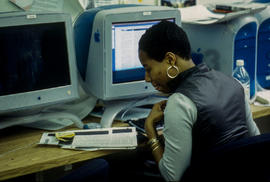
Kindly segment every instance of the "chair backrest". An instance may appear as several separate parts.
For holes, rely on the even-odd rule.
[[[270,182],[270,133],[269,133],[247,138],[234,142],[227,144],[215,149],[211,152],[204,156],[202,159],[192,163],[192,164],[185,173],[183,181],[206,181],[208,182],[213,181],[217,182],[224,181],[233,182],[231,181],[244,182],[258,182]]]

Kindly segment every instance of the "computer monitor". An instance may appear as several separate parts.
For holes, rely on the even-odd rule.
[[[78,98],[77,73],[76,65],[72,23],[70,15],[62,13],[55,13],[14,12],[10,13],[4,13],[0,14],[0,113],[1,117],[6,116],[20,116],[29,113],[33,113],[45,107],[69,101]]]
[[[136,102],[134,98],[138,98],[152,94],[157,92],[150,83],[144,82],[145,72],[138,58],[138,42],[142,34],[150,27],[162,20],[168,20],[180,25],[180,13],[178,9],[160,6],[115,5],[113,6],[105,6],[88,10],[82,13],[77,19],[74,24],[75,42],[77,61],[77,65],[85,85],[87,91],[103,101],[107,102],[106,108],[101,121],[102,127],[110,127],[115,114],[124,107],[131,104],[131,100]]]

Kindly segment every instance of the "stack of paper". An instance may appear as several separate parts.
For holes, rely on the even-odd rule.
[[[89,129],[81,130],[77,130],[61,132],[53,133],[43,133],[41,138],[39,144],[54,145],[58,145],[63,148],[70,149],[83,150],[87,150],[94,151],[92,150],[111,149],[132,149],[136,148],[137,144],[137,133],[135,127],[114,127],[112,128]]]
[[[181,21],[185,23],[202,24],[208,24],[215,23],[221,19],[225,18],[225,14],[217,14],[210,11],[209,10],[206,6],[202,5],[197,5],[195,6],[188,7],[182,8],[178,8],[181,14]]]
[[[181,20],[183,23],[198,24],[209,24],[218,23],[230,20],[240,16],[245,15],[252,13],[256,13],[266,8],[266,5],[261,3],[247,2],[249,3],[222,3],[222,5],[230,6],[236,8],[243,9],[240,11],[238,11],[230,13],[216,13],[212,11],[213,7],[215,7],[216,4],[199,5],[182,8],[178,8],[181,14]]]

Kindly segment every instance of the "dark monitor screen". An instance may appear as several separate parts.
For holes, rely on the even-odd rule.
[[[0,96],[20,93],[33,91],[69,85],[71,84],[69,69],[68,54],[67,42],[65,32],[65,22],[58,22],[47,24],[47,23],[6,27],[1,27],[0,30]]]

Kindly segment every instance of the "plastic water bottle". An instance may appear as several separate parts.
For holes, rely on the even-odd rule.
[[[233,72],[233,77],[237,79],[240,82],[244,89],[246,97],[250,100],[250,78],[248,73],[244,67],[244,60],[240,59],[236,61],[236,67],[234,71]]]

